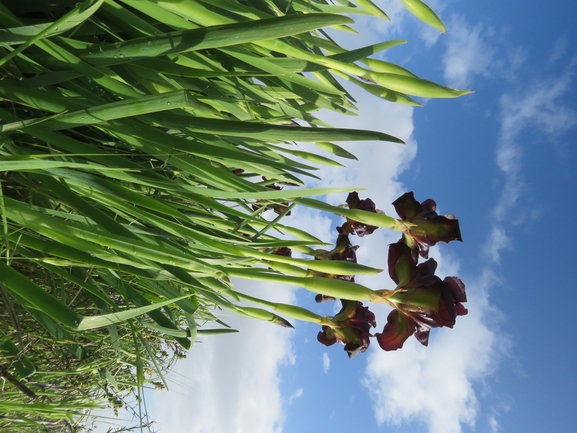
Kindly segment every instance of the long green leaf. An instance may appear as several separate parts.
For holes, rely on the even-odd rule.
[[[180,297],[157,303],[142,307],[139,307],[115,313],[97,316],[83,317],[75,329],[79,331],[84,331],[104,327],[109,325],[123,322],[141,315],[153,310],[155,310],[174,303],[189,297],[192,295],[186,295]]]
[[[223,47],[242,44],[255,41],[278,38],[297,34],[323,27],[354,22],[348,17],[330,14],[312,14],[310,15],[294,15],[197,29],[135,39],[125,42],[120,42],[88,49],[79,53],[80,57],[94,65],[102,66],[122,63],[135,59],[141,59],[189,51]]]
[[[121,118],[136,116],[187,107],[191,104],[189,92],[185,91],[177,91],[175,92],[165,93],[158,95],[144,96],[137,98],[132,98],[121,101],[89,108],[79,111],[70,112],[47,119],[42,122],[42,127],[51,130],[57,130],[77,127],[84,125],[89,125]],[[28,125],[35,124],[43,120],[39,119],[29,120],[0,125],[0,132],[5,132],[18,129],[23,129]]]
[[[48,293],[35,283],[2,261],[0,261],[0,283],[4,285],[9,291],[19,296],[31,305],[40,310],[57,321],[74,329],[81,321],[81,317],[73,310]]]
[[[299,204],[312,208],[323,211],[331,212],[337,215],[345,216],[355,221],[374,226],[384,228],[392,228],[396,226],[396,219],[385,215],[373,212],[370,212],[358,209],[349,209],[333,206],[318,200],[307,198],[298,198],[293,201]]]
[[[41,38],[46,38],[63,33],[83,23],[99,9],[104,0],[98,0],[94,3],[93,0],[87,0],[82,3],[59,19],[52,23],[46,23],[21,27],[0,29],[0,46],[20,44],[25,44],[30,45]],[[1,59],[0,64],[4,63],[6,59]]]
[[[404,144],[402,140],[385,133],[374,131],[334,128],[311,128],[275,125],[214,119],[203,119],[191,117],[183,123],[170,122],[167,118],[168,126],[185,127],[193,131],[224,136],[245,137],[275,141],[306,141],[310,142],[323,141],[386,141]]]

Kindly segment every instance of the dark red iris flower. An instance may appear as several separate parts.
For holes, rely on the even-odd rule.
[[[413,192],[409,192],[404,194],[392,203],[398,214],[403,221],[408,223],[404,232],[404,240],[413,250],[414,256],[418,253],[424,258],[428,258],[428,251],[430,246],[434,246],[438,242],[443,241],[448,243],[453,240],[457,240],[462,241],[458,220],[452,215],[447,215],[441,216],[436,213],[436,202],[430,198],[419,204],[415,199]]]
[[[400,290],[387,299],[395,309],[389,315],[382,333],[377,333],[376,337],[382,349],[388,351],[400,349],[406,340],[413,334],[421,344],[427,346],[431,328],[446,326],[452,328],[455,324],[457,316],[467,315],[467,309],[461,304],[467,301],[465,287],[458,277],[447,277],[443,280],[434,275],[437,265],[435,259],[430,259],[423,263],[417,265],[415,261],[410,247],[400,241],[389,246],[389,274]]]
[[[273,252],[272,250],[271,254],[288,257],[292,257],[292,251],[290,248],[286,247],[277,247]]]
[[[350,233],[355,234],[361,237],[372,234],[378,227],[369,225],[347,218],[347,220],[342,226],[337,228],[340,234],[348,235]],[[370,198],[360,199],[357,192],[353,192],[348,195],[346,201],[349,209],[358,209],[370,212],[383,213],[383,211],[376,209],[376,205]]]
[[[289,203],[287,202],[281,202],[283,203],[276,204],[270,203],[266,205],[266,210],[273,210],[276,214],[280,215],[284,213],[288,209]],[[255,212],[263,207],[262,200],[257,200],[252,206],[252,208]],[[276,190],[282,190],[281,186],[274,184],[264,185],[268,188]],[[286,213],[286,216],[290,216],[291,212],[290,211]],[[263,181],[267,181],[266,177],[262,176]],[[295,184],[286,183],[284,184],[291,185]]]
[[[330,296],[321,294],[317,294],[315,297],[316,304],[317,303],[323,303],[331,301],[334,301],[338,298]]]
[[[344,350],[348,353],[349,358],[353,358],[356,354],[366,351],[370,344],[370,331],[371,327],[376,327],[375,315],[370,311],[368,307],[364,307],[362,303],[357,301],[341,300],[342,307],[339,313],[333,317],[332,321],[337,327],[322,326],[322,330],[317,337],[318,341],[327,346],[330,346],[338,342],[345,345]]]
[[[337,238],[334,248],[330,251],[322,250],[318,250],[315,256],[315,260],[332,260],[347,261],[357,263],[356,251],[359,246],[353,246],[350,241],[348,235],[344,234],[340,234]],[[354,282],[354,276],[350,275],[337,275],[323,274],[325,277],[345,280]]]

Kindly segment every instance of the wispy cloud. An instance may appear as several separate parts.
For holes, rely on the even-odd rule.
[[[563,74],[554,76],[540,77],[522,90],[505,94],[500,99],[501,110],[500,121],[500,135],[496,155],[496,162],[504,177],[502,192],[498,202],[493,211],[494,224],[491,237],[485,250],[495,258],[499,259],[499,251],[509,246],[509,240],[506,233],[507,222],[519,223],[530,210],[520,204],[526,188],[526,184],[523,166],[525,151],[519,140],[523,133],[530,132],[540,134],[552,141],[577,124],[577,111],[563,100],[563,96],[572,85],[574,60]]]
[[[494,405],[487,417],[487,421],[488,425],[493,433],[497,433],[502,430],[499,420],[500,416],[509,412],[510,408],[510,404],[503,402]]]
[[[491,72],[496,51],[486,39],[493,31],[480,23],[473,26],[469,25],[465,19],[459,16],[454,16],[448,23],[449,30],[446,36],[447,45],[443,60],[445,68],[444,73],[445,78],[450,86],[457,88],[465,88],[471,85],[474,75],[480,75],[489,76]]]
[[[562,74],[537,77],[531,77],[531,82],[521,90],[507,93],[500,98],[500,133],[496,153],[496,163],[503,176],[501,194],[492,212],[493,223],[490,234],[484,247],[484,251],[489,261],[484,269],[486,274],[493,278],[493,285],[498,285],[496,270],[500,262],[500,253],[504,250],[514,248],[514,242],[507,233],[512,224],[518,224],[533,212],[528,207],[523,205],[523,198],[530,194],[524,162],[528,148],[521,141],[524,134],[531,133],[542,138],[543,142],[555,142],[556,138],[577,124],[577,111],[562,98],[572,85],[574,70],[577,59],[573,58]],[[498,415],[509,410],[508,405],[494,406],[488,417],[488,424],[494,433],[500,430]],[[559,40],[553,47],[549,63],[560,60],[565,52],[564,40]]]
[[[445,52],[443,56],[444,70],[444,76],[449,86],[460,88],[474,88],[474,82],[479,77],[503,80],[510,82],[515,82],[518,71],[527,59],[527,49],[521,46],[511,44],[507,28],[496,28],[489,24],[479,21],[472,24],[467,18],[454,13],[446,23],[448,31],[441,41],[445,43]],[[562,43],[554,52],[559,53],[562,48]]]
[[[296,399],[302,396],[303,392],[303,388],[299,388],[289,397],[288,402],[289,405]]]
[[[550,56],[548,60],[549,64],[552,64],[563,58],[566,54],[567,50],[567,41],[566,37],[560,37],[555,43],[551,50]]]
[[[500,260],[501,251],[510,249],[512,248],[511,240],[507,235],[505,230],[503,226],[498,225],[494,225],[491,229],[489,236],[486,243],[483,247],[483,251],[486,258],[493,264],[498,264]]]
[[[327,373],[330,367],[330,359],[327,353],[328,352],[323,352],[322,356],[322,360],[323,368],[324,373]]]

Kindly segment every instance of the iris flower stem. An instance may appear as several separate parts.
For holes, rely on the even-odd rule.
[[[327,319],[307,309],[297,306],[289,304],[279,303],[268,301],[245,294],[241,292],[233,291],[239,298],[261,305],[266,306],[285,316],[298,320],[309,322],[321,325],[327,325]]]
[[[271,273],[261,269],[255,268],[250,269],[246,268],[233,268],[227,270],[228,276],[251,280],[258,280],[298,286],[306,289],[312,292],[343,299],[364,301],[362,300],[369,300],[376,303],[383,303],[384,301],[379,293],[359,284],[351,282],[335,279],[319,277],[308,277],[304,278],[287,276]]]

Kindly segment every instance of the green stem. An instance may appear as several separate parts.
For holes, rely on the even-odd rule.
[[[239,292],[234,292],[239,298],[250,301],[257,304],[266,306],[285,316],[287,316],[297,320],[310,322],[318,324],[325,324],[325,319],[321,316],[306,309],[301,307],[288,304],[271,302]]]

